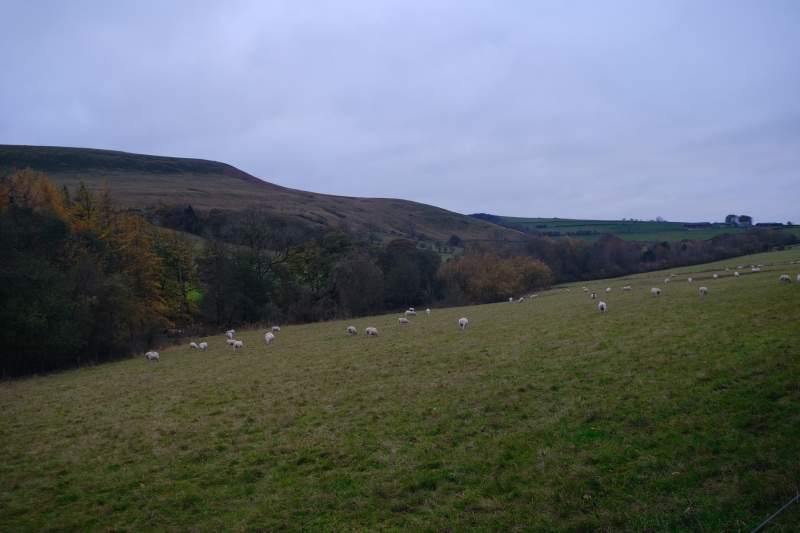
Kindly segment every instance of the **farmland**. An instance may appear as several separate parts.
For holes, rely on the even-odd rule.
[[[607,234],[611,234],[622,239],[637,242],[679,242],[684,239],[692,239],[704,241],[723,234],[739,234],[746,233],[749,228],[743,227],[727,227],[691,229],[686,229],[683,222],[663,222],[632,220],[615,221],[611,220],[586,220],[555,218],[530,218],[508,217],[499,217],[508,223],[521,225],[524,227],[547,234],[558,233],[558,235],[550,235],[554,238],[563,238],[570,236],[583,239],[592,242]],[[794,225],[777,228],[800,236],[800,226]]]
[[[161,352],[161,363],[147,364],[144,357],[68,372],[0,384],[3,415],[0,419],[0,520],[5,531],[270,531],[281,530],[676,531],[749,531],[796,495],[800,469],[796,446],[800,435],[800,285],[796,281],[800,249],[754,255],[763,266],[761,273],[750,273],[749,258],[585,284],[609,305],[604,315],[578,284],[559,286],[526,301],[434,310],[400,326],[395,315],[283,327],[274,345],[265,345],[262,330],[236,332],[245,349],[234,354],[222,337],[211,337],[205,353],[183,347]],[[793,531],[800,517],[797,503],[774,520],[768,531]],[[366,326],[378,327],[380,337],[365,338]],[[471,321],[463,332],[456,325],[462,315]],[[350,323],[359,328],[358,337],[345,334]],[[649,294],[653,285],[663,289],[660,298]],[[706,298],[697,293],[701,284],[710,288]],[[777,281],[786,272],[793,283]],[[731,271],[744,265],[737,279]],[[664,285],[670,272],[678,277]]]

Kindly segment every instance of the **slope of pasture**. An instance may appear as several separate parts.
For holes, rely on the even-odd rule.
[[[676,531],[749,531],[795,496],[800,475],[800,347],[800,286],[796,280],[800,250],[759,256],[764,271],[735,278],[723,268],[737,262],[705,266],[664,285],[665,272],[588,284],[609,306],[604,315],[578,284],[540,293],[538,299],[424,312],[400,326],[395,315],[281,328],[273,345],[264,344],[264,331],[236,332],[245,349],[235,354],[222,337],[209,338],[205,353],[183,347],[161,353],[161,363],[146,363],[144,357],[74,372],[0,384],[3,415],[0,419],[0,520],[5,531],[270,531],[279,530]],[[793,531],[800,517],[797,504],[775,519],[769,531]],[[380,337],[365,338],[365,326],[377,326]],[[463,332],[456,323],[462,315],[471,321]],[[349,324],[359,327],[358,337],[345,334]],[[655,284],[663,289],[660,298],[648,293]],[[777,281],[783,272],[792,276],[792,284]],[[697,294],[701,284],[710,288],[708,297]]]
[[[571,231],[574,237],[593,242],[605,235],[610,234],[625,240],[641,242],[678,242],[684,239],[707,240],[722,234],[738,234],[747,232],[748,228],[741,227],[707,228],[687,230],[682,222],[655,222],[641,221],[587,220],[552,218],[537,218],[499,217],[506,221],[544,232],[561,232],[555,239],[566,238]],[[800,236],[800,226],[796,225],[775,228]]]

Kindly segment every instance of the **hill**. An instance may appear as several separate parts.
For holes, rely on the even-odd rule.
[[[0,521],[8,531],[516,531],[750,531],[795,496],[800,467],[796,451],[800,430],[800,354],[797,343],[800,284],[777,281],[800,256],[800,250],[762,254],[763,272],[731,276],[737,261],[672,270],[679,278],[662,286],[664,272],[586,284],[610,305],[603,315],[577,284],[539,294],[538,300],[433,310],[402,326],[390,315],[283,327],[275,344],[264,344],[264,330],[236,331],[245,348],[234,354],[221,335],[194,339],[210,343],[205,353],[184,346],[161,352],[161,363],[148,364],[144,357],[56,375],[1,383],[0,462]],[[796,531],[800,509],[796,503],[771,522],[768,531]],[[381,336],[367,339],[364,327],[377,326]],[[463,332],[456,323],[462,315],[471,321]],[[360,328],[357,337],[345,333],[351,323]],[[648,292],[653,285],[663,287],[659,298]],[[708,285],[710,294],[700,297],[697,286]]]
[[[306,225],[339,227],[353,231],[376,232],[385,240],[401,236],[432,242],[437,240],[445,242],[454,234],[463,240],[519,239],[520,232],[429,205],[398,199],[333,196],[298,190],[267,182],[227,164],[207,160],[154,156],[84,148],[0,145],[0,176],[28,168],[44,173],[50,181],[73,192],[80,178],[92,189],[99,189],[104,181],[122,204],[143,208],[161,202],[204,210],[219,209],[236,211],[251,206],[263,206],[277,214],[303,221]]]

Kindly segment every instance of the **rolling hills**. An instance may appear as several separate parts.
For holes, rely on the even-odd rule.
[[[192,205],[195,209],[208,210],[214,209],[237,210],[251,206],[261,206],[279,215],[299,220],[308,225],[339,227],[354,231],[376,232],[384,240],[404,236],[426,241],[447,241],[453,234],[464,240],[519,239],[520,232],[432,206],[400,199],[350,197],[319,194],[285,187],[264,181],[227,164],[206,160],[153,156],[97,149],[8,145],[0,145],[0,176],[28,168],[44,173],[50,181],[73,192],[80,178],[92,189],[99,189],[104,182],[122,204],[141,208],[162,202],[181,206]]]

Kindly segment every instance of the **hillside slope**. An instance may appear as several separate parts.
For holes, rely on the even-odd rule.
[[[81,178],[90,188],[97,189],[105,182],[122,204],[140,208],[162,202],[179,205],[192,205],[195,209],[208,210],[213,208],[237,210],[251,206],[263,206],[281,215],[302,220],[311,225],[340,227],[355,231],[366,231],[369,226],[387,238],[398,236],[424,236],[424,240],[447,240],[454,234],[465,240],[519,239],[520,233],[494,224],[432,206],[400,199],[347,197],[319,194],[285,187],[264,181],[227,164],[206,160],[145,155],[114,151],[82,148],[0,145],[0,177],[28,168],[44,173],[50,181],[73,191]]]

